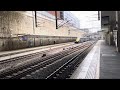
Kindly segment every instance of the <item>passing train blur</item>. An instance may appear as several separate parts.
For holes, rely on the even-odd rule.
[[[81,38],[77,38],[75,42],[76,43],[80,43],[85,42],[90,40],[91,39],[87,37],[83,37]]]

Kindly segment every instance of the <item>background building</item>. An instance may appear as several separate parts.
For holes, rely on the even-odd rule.
[[[69,23],[66,23],[70,18],[66,19],[66,14],[60,11],[57,11],[58,17],[59,17],[58,24],[63,26],[57,29],[54,27],[56,27],[55,16],[54,11],[36,11],[36,14],[35,11],[0,11],[0,51],[3,50],[11,50],[24,48],[33,47],[39,46],[52,44],[59,43],[74,41],[76,38],[81,36],[85,33],[84,32],[77,29],[78,27],[79,29],[78,23],[79,23],[77,19],[71,14],[69,15],[72,16],[71,22],[70,20]],[[60,17],[64,15],[64,18],[62,18]]]

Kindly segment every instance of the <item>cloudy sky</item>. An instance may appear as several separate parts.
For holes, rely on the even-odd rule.
[[[94,32],[99,31],[101,27],[100,22],[99,20],[98,22],[98,11],[71,11],[80,21],[80,28],[89,28],[90,32]]]

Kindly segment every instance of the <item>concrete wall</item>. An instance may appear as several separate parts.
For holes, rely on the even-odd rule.
[[[15,35],[18,34],[22,34],[41,35],[56,36],[69,36],[73,37],[71,36],[75,37],[79,36],[84,33],[83,31],[70,29],[71,28],[65,26],[58,29],[55,28],[55,22],[49,21],[51,20],[45,20],[44,18],[44,20],[38,17],[37,20],[37,21],[41,23],[38,27],[35,27],[35,22],[33,22],[34,18],[32,15],[32,12],[28,12],[22,11],[24,12],[20,11],[22,12],[8,11],[0,11],[0,31],[3,36],[2,32],[3,34],[4,32],[4,36],[8,35],[9,34]],[[70,30],[70,35],[69,33],[68,29],[69,30]]]
[[[83,36],[81,35],[85,33],[79,30],[72,30],[71,28],[67,27],[62,27],[58,29],[55,28],[55,22],[47,19],[43,19],[39,17],[37,17],[37,22],[42,23],[37,27],[35,26],[35,22],[34,13],[31,11],[0,11],[0,51],[3,50],[10,50],[24,48],[36,46],[48,45],[49,44],[54,44],[54,40],[56,44],[57,43],[60,43],[65,42],[74,41],[76,37],[78,37]],[[26,35],[27,39],[25,40],[23,40],[23,36]]]
[[[103,30],[98,32],[100,37],[100,39],[105,40],[105,32]]]
[[[103,25],[104,21],[103,23],[104,20],[102,18],[101,23],[102,26],[101,26],[104,31],[105,29],[107,33],[106,34],[106,42],[110,45],[114,45],[114,41],[113,34],[110,33],[113,33],[114,28],[115,30],[116,24],[116,12],[114,11],[102,11],[101,13],[101,17],[108,16],[109,16],[109,25]]]

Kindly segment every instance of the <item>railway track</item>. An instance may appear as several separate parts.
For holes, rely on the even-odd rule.
[[[47,79],[69,79],[72,74],[74,71],[83,60],[87,54],[88,52],[89,54],[89,52],[93,46],[94,44],[90,46],[89,46],[86,48],[81,52],[79,52],[79,53],[69,60],[67,61],[69,62],[67,62],[60,67],[46,78]]]
[[[66,50],[65,50],[62,52],[49,56],[48,56],[41,58],[36,59],[34,60],[33,58],[33,62],[27,62],[23,64],[20,64],[14,67],[15,68],[10,68],[2,72],[0,72],[0,78],[3,79],[18,79],[22,78],[20,79],[24,78],[28,79],[31,78],[38,79],[36,78],[43,79],[48,79],[52,77],[55,78],[57,77],[53,75],[55,75],[59,76],[58,72],[61,73],[66,70],[62,69],[62,72],[61,70],[60,72],[61,68],[59,67],[63,66],[62,67],[67,63],[72,61],[74,61],[70,59],[77,55],[82,53],[83,52],[95,42],[89,42],[82,44],[75,47],[70,48]],[[66,66],[67,67],[69,67],[70,64]]]
[[[4,60],[2,60],[1,59],[0,64],[3,64],[15,61],[22,60],[22,61],[33,58],[40,55],[40,57],[45,55],[46,53],[50,52],[50,50],[46,50],[44,51],[37,52],[35,53],[29,54],[22,56],[17,57]],[[70,46],[75,44],[71,44],[69,45],[63,46],[52,49],[53,50],[61,48],[65,48]],[[37,49],[33,50],[29,50],[31,51],[35,51]],[[61,45],[56,45],[59,46]],[[50,46],[49,48],[51,48]],[[27,50],[26,52],[28,52]],[[18,54],[17,52],[16,54]],[[52,45],[52,47],[53,47],[53,46]],[[25,51],[24,50],[24,52],[25,52]],[[39,58],[39,57],[38,56],[38,58]]]

